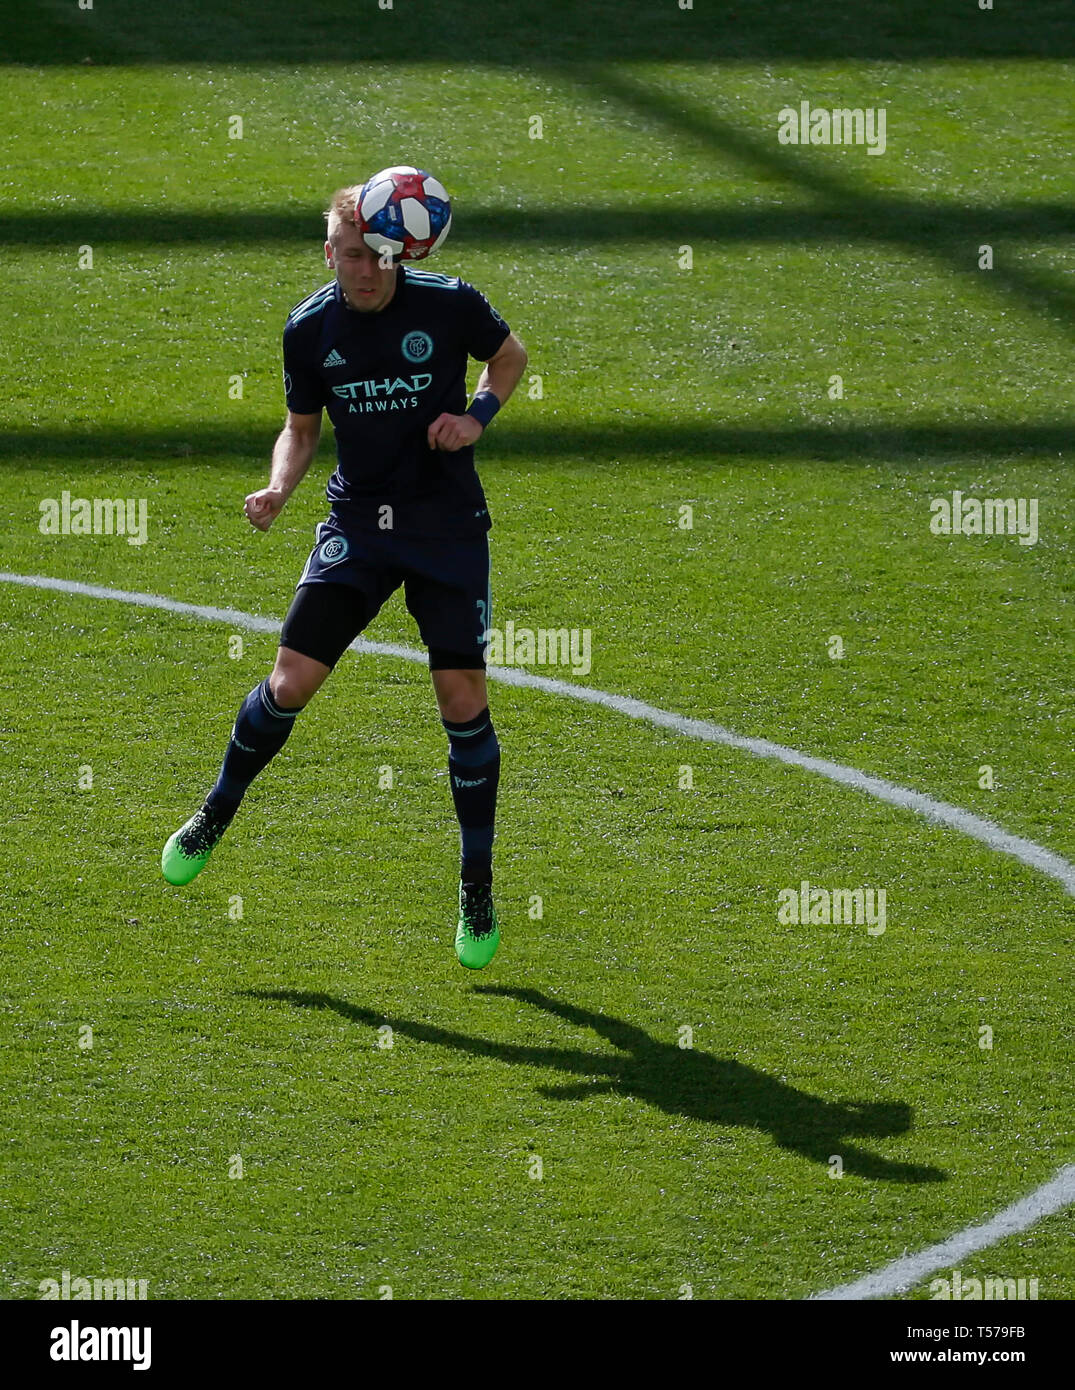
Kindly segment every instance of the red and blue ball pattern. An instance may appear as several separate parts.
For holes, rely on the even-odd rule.
[[[443,243],[451,224],[451,203],[444,186],[429,173],[410,166],[393,166],[378,172],[365,183],[356,204],[355,219],[367,244],[379,254],[387,250],[395,260],[410,261],[423,259]]]

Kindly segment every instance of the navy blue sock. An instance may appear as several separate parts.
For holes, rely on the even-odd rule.
[[[284,710],[277,706],[270,692],[267,678],[247,695],[237,715],[229,744],[218,779],[207,799],[208,804],[221,815],[229,819],[234,815],[248,787],[255,777],[281,749],[289,736],[299,709]]]
[[[461,834],[461,878],[465,881],[491,881],[496,800],[500,769],[500,748],[487,706],[480,714],[461,724],[441,719],[449,738],[449,767],[452,795]]]

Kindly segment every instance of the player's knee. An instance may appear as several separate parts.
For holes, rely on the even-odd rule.
[[[438,702],[439,710],[442,718],[452,723],[463,723],[475,717],[485,707],[486,701],[475,698],[470,694],[449,698],[441,697]]]
[[[270,692],[275,703],[282,709],[297,709],[309,703],[329,673],[329,668],[314,660],[289,651],[285,656],[282,648],[269,681]]]
[[[311,688],[291,676],[282,676],[270,680],[270,692],[275,703],[282,709],[295,709],[306,705],[315,693],[316,687]]]
[[[462,723],[472,719],[484,709],[488,703],[484,671],[464,670],[448,672],[441,670],[435,673],[435,685],[438,705],[442,718],[452,723]]]

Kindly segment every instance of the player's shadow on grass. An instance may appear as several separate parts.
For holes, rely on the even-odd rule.
[[[596,1014],[530,989],[477,985],[477,993],[512,998],[534,1006],[575,1025],[589,1028],[622,1051],[620,1056],[580,1050],[519,1045],[478,1038],[416,1021],[387,1016],[326,994],[287,990],[245,991],[253,997],[283,1001],[301,1008],[328,1009],[354,1022],[375,1028],[388,1024],[394,1031],[421,1041],[519,1065],[558,1070],[587,1079],[536,1088],[543,1096],[558,1100],[582,1100],[605,1091],[632,1096],[670,1114],[721,1126],[741,1126],[770,1134],[778,1146],[826,1166],[839,1154],[845,1172],[867,1178],[914,1183],[946,1180],[947,1174],[935,1167],[891,1161],[848,1141],[897,1135],[911,1130],[911,1107],[901,1102],[825,1101],[738,1061],[656,1040],[636,1026],[608,1015]]]

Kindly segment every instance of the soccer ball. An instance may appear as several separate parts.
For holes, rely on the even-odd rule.
[[[354,219],[367,245],[379,253],[389,251],[395,260],[409,261],[423,259],[443,243],[451,226],[451,207],[448,195],[442,184],[430,174],[410,166],[392,166],[376,173],[364,184],[356,204]]]

